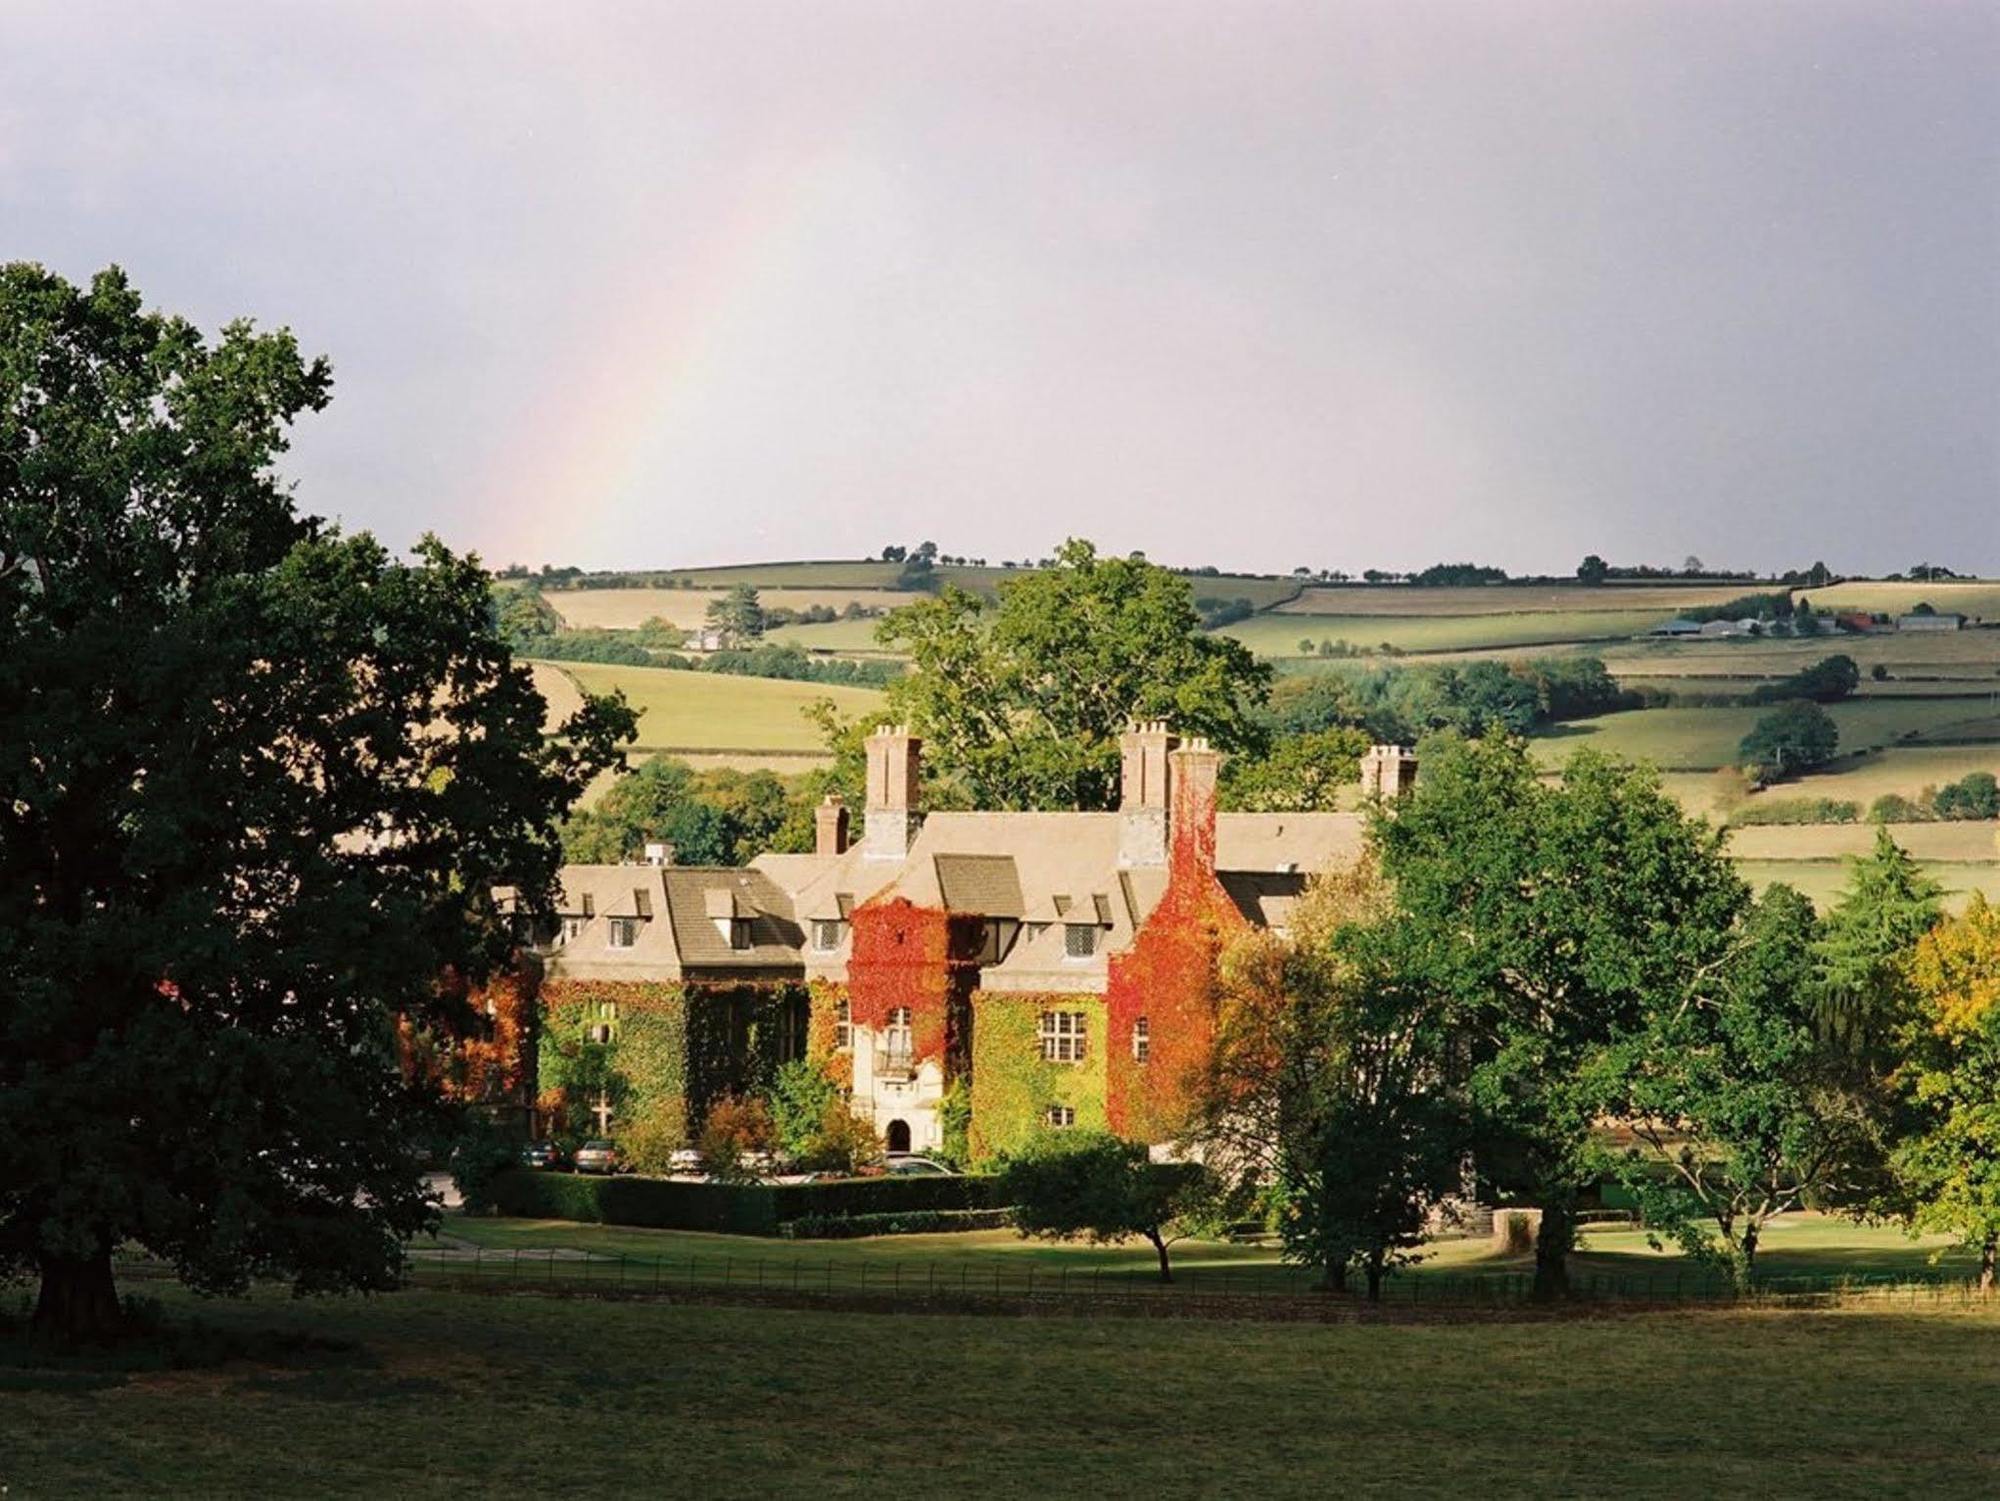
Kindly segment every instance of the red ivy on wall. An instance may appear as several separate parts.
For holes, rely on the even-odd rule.
[[[1126,951],[1110,958],[1108,981],[1107,1119],[1113,1131],[1142,1140],[1159,1141],[1173,1137],[1185,1123],[1194,1084],[1214,1039],[1216,963],[1225,942],[1249,924],[1213,875],[1213,834],[1205,847],[1197,839],[1175,841],[1167,890]],[[1134,1022],[1142,1016],[1148,1023],[1148,1058],[1142,1064],[1133,1055]]]
[[[969,1060],[969,996],[976,985],[984,925],[981,918],[918,906],[901,897],[883,902],[863,904],[852,913],[853,938],[847,975],[852,1021],[880,1033],[893,1009],[909,1009],[915,1058],[941,1060],[949,1076],[962,1070]]]

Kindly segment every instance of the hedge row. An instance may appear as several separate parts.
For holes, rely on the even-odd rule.
[[[1007,1228],[1012,1222],[1010,1209],[979,1209],[975,1210],[917,1210],[889,1213],[831,1216],[810,1215],[780,1224],[778,1234],[787,1239],[836,1239],[888,1235],[917,1234]]]
[[[508,1216],[772,1236],[784,1225],[804,1219],[830,1220],[865,1215],[898,1215],[918,1212],[990,1209],[989,1180],[978,1177],[885,1177],[790,1185],[689,1182],[627,1176],[594,1176],[516,1169],[502,1173],[492,1182],[491,1199],[498,1213]]]

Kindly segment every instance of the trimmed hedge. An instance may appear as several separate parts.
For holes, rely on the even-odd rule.
[[[809,1215],[780,1224],[778,1234],[786,1239],[836,1239],[888,1235],[966,1231],[1005,1228],[1012,1223],[1010,1209],[979,1209],[975,1210],[915,1210],[892,1213],[834,1216]]]
[[[793,1221],[990,1209],[990,1181],[980,1177],[879,1177],[793,1185],[690,1182],[628,1176],[594,1176],[516,1169],[500,1174],[491,1185],[490,1199],[498,1213],[512,1217],[568,1219],[583,1222],[771,1236]]]

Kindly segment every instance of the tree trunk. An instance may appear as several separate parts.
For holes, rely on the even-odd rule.
[[[1743,1235],[1739,1263],[1739,1290],[1748,1293],[1754,1284],[1754,1269],[1759,1236],[1759,1227],[1753,1222],[1746,1227]]]
[[[1990,1233],[1982,1243],[1979,1279],[1979,1289],[1982,1295],[1989,1295],[1994,1291],[1996,1276],[1996,1251],[2000,1251],[2000,1235]]]
[[[1348,1266],[1345,1261],[1327,1264],[1324,1268],[1324,1276],[1320,1290],[1337,1293],[1344,1293],[1347,1289]]]
[[[1164,1237],[1156,1233],[1148,1232],[1147,1237],[1153,1244],[1157,1254],[1159,1267],[1159,1280],[1166,1284],[1173,1281],[1169,1259],[1168,1245]]]
[[[1385,1270],[1383,1258],[1380,1253],[1371,1252],[1366,1259],[1364,1266],[1366,1278],[1366,1297],[1369,1302],[1378,1303],[1382,1301],[1382,1290]]]
[[[114,1282],[109,1248],[94,1256],[81,1258],[46,1256],[40,1259],[41,1280],[38,1301],[30,1324],[34,1337],[61,1344],[110,1343],[123,1332],[123,1319]]]
[[[1574,1239],[1574,1223],[1570,1205],[1563,1201],[1549,1201],[1544,1204],[1536,1238],[1534,1275],[1532,1297],[1537,1303],[1568,1299],[1570,1291],[1566,1259]]]

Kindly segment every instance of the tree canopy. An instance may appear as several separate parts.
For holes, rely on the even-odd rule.
[[[543,700],[496,634],[484,570],[427,539],[409,563],[299,513],[275,467],[293,420],[329,400],[328,365],[302,357],[291,335],[233,322],[212,342],[186,321],[151,311],[116,269],[79,288],[31,264],[0,267],[0,783],[0,1270],[39,1270],[38,1326],[57,1336],[101,1336],[119,1323],[110,1253],[136,1240],[203,1291],[239,1290],[253,1277],[286,1275],[303,1291],[394,1285],[402,1242],[432,1215],[417,1167],[438,1103],[398,1068],[398,1026],[475,1030],[463,987],[508,962],[515,923],[494,893],[509,887],[530,907],[546,902],[561,856],[552,823],[633,728],[622,704],[591,699],[548,741]]]
[[[1271,670],[1234,639],[1201,633],[1188,580],[1140,558],[1101,558],[1089,542],[1070,540],[1049,569],[1004,580],[995,602],[950,586],[888,616],[878,630],[882,642],[908,652],[914,671],[889,686],[891,712],[925,736],[927,755],[940,776],[956,780],[974,805],[991,808],[1104,808],[1116,804],[1119,734],[1131,719],[1166,718],[1181,734],[1206,737],[1220,750],[1256,753],[1265,738],[1249,712],[1267,693]]]

